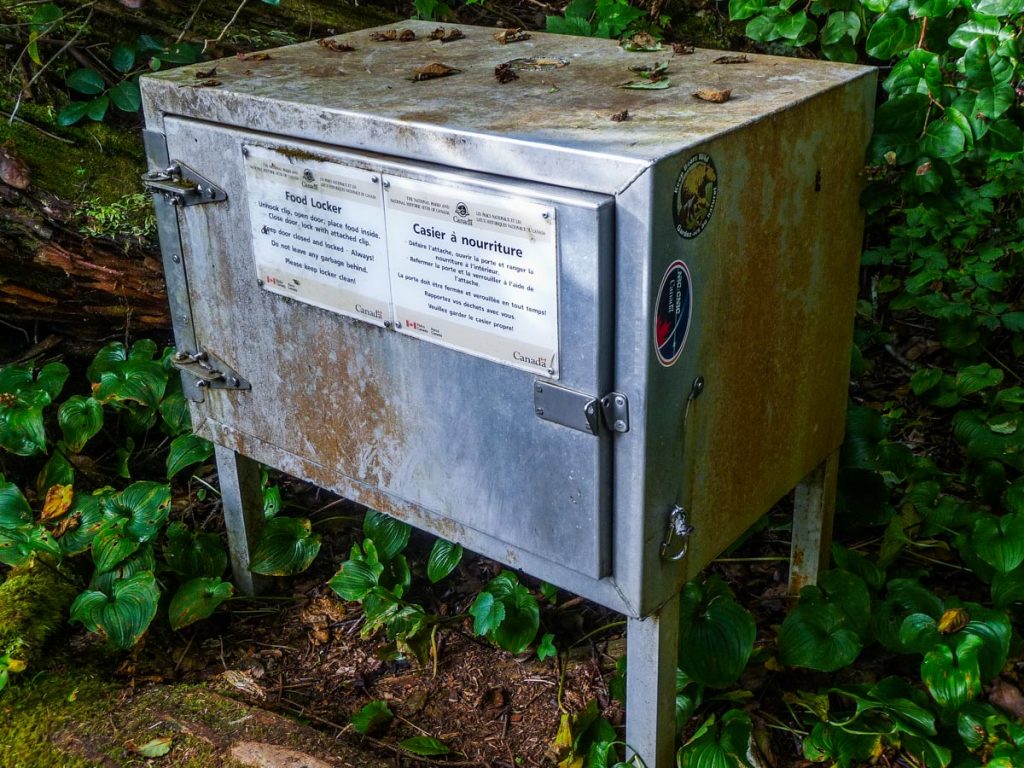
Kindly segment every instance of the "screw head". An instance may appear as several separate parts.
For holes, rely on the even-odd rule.
[[[544,409],[539,407],[535,409],[536,415],[540,416],[544,415]]]
[[[258,279],[257,282],[258,287],[262,287],[261,288],[264,286],[264,282],[262,279]]]
[[[392,329],[393,325],[391,321],[385,321],[384,323],[384,327],[389,330]]]
[[[196,382],[196,383],[197,388],[204,389],[202,388],[207,388],[209,385],[207,381],[202,379],[201,379]]]
[[[547,371],[550,376],[554,376],[555,374],[555,370],[552,366],[552,368],[548,368]]]
[[[691,397],[695,398],[701,394],[705,387],[705,381],[703,376],[697,376],[692,383],[691,392]]]
[[[181,259],[179,254],[176,253],[172,255],[172,260],[174,264],[180,263]]]
[[[375,184],[379,182],[379,177],[375,175],[371,177],[371,181]]]
[[[390,181],[389,181],[385,179],[383,182],[383,187],[386,189],[390,188],[391,185]]]
[[[626,424],[624,420],[619,419],[614,422],[613,426],[616,432],[624,432],[626,429]]]
[[[622,407],[625,403],[625,399],[621,396],[616,396],[615,398],[615,402],[616,406]]]

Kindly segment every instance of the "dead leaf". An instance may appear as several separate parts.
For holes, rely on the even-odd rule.
[[[938,630],[940,634],[950,634],[960,630],[969,623],[970,617],[968,611],[962,607],[955,607],[947,610],[943,613],[938,622]]]
[[[642,32],[633,35],[629,38],[621,43],[623,49],[630,52],[652,52],[662,50],[662,44],[655,37],[648,33]]]
[[[330,51],[337,52],[350,52],[355,50],[354,47],[346,43],[342,43],[333,39],[323,38],[317,41],[318,45]]]
[[[677,42],[672,44],[673,51],[675,55],[690,55],[694,53],[695,49],[694,45],[689,45]]]
[[[989,702],[1018,719],[1024,719],[1024,695],[1019,688],[1001,678],[996,678],[989,690]]]
[[[460,73],[461,70],[449,66],[442,63],[435,62],[415,69],[412,81],[417,82],[446,77]]]
[[[56,539],[60,539],[64,534],[79,527],[81,520],[79,513],[62,518],[51,532],[52,536]]]
[[[540,58],[530,57],[528,58],[517,58],[506,62],[511,68],[519,71],[530,70],[538,70],[557,69],[565,67],[569,65],[569,60],[565,58]]]
[[[723,103],[728,101],[731,97],[731,89],[701,88],[692,95],[696,98],[713,103]]]
[[[712,60],[714,64],[735,64],[750,63],[748,57],[744,55],[725,55]]]
[[[214,67],[210,69],[203,71],[204,70],[196,71],[194,75],[196,79],[202,79],[215,78],[218,68]]]
[[[369,36],[369,40],[377,42],[390,42],[394,41],[403,42],[408,42],[416,39],[415,33],[410,29],[404,29],[400,31],[395,29],[391,29],[384,32],[372,32]]]
[[[493,687],[483,692],[478,702],[478,707],[482,709],[495,709],[503,707],[508,703],[508,694],[506,690],[500,687]]]
[[[628,110],[623,110],[612,115],[611,114],[610,120],[614,122],[623,122],[631,118],[630,117]]]
[[[503,63],[495,67],[494,74],[497,81],[501,84],[507,83],[519,78],[517,74],[508,63]]]
[[[14,153],[10,146],[6,145],[0,147],[0,181],[13,188],[23,190],[30,185],[31,176],[30,171],[26,163]]]
[[[255,53],[240,53],[236,54],[236,58],[243,61],[265,61],[271,59],[272,57],[269,53],[263,52],[259,52]]]
[[[668,71],[668,64],[655,61],[653,64],[642,64],[629,67],[630,71],[637,73],[652,80],[660,79],[666,75]]]
[[[518,42],[530,39],[530,34],[522,30],[522,28],[507,28],[493,32],[493,38],[500,44],[504,45],[510,43]]]
[[[216,79],[208,79],[193,83],[187,83],[182,85],[182,87],[188,87],[199,88],[220,86],[222,82]]]
[[[56,519],[65,514],[70,507],[73,496],[73,485],[53,485],[47,490],[43,506],[40,517],[40,521],[43,522]]]
[[[435,40],[439,40],[442,44],[452,42],[461,39],[465,37],[461,30],[454,28],[447,30],[443,27],[438,27],[429,35],[429,39]]]

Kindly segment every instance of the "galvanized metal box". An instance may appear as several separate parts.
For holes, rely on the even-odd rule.
[[[244,517],[244,457],[277,467],[639,619],[670,603],[677,590],[770,507],[835,452],[841,441],[861,227],[857,196],[875,89],[874,70],[857,66],[754,55],[726,58],[716,51],[630,53],[611,41],[540,34],[503,45],[489,28],[461,27],[464,38],[447,43],[428,37],[437,24],[406,22],[414,41],[373,40],[368,31],[142,78],[149,155],[176,333],[197,432],[218,444],[230,514]],[[668,87],[641,91],[619,87],[656,62],[668,64]],[[235,525],[235,567],[243,580],[248,550]],[[694,97],[701,89],[732,91],[723,104]],[[460,70],[447,78],[421,79],[435,63]],[[501,84],[494,68],[509,61],[518,78]],[[650,653],[672,656],[657,629]]]

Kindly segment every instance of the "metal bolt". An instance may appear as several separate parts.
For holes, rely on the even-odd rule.
[[[546,220],[550,219],[550,213],[548,212],[543,212],[542,214],[542,218]]]
[[[389,180],[385,179],[383,182],[383,187],[386,189],[390,188],[391,184]]]
[[[544,415],[544,410],[545,409],[537,407],[539,408],[536,408],[536,413],[539,417],[540,416]]]
[[[593,405],[591,404],[587,406],[585,410],[587,415],[592,415],[595,413],[595,409]]]
[[[209,386],[209,383],[205,380],[201,379],[196,382],[197,389],[198,388],[202,389]]]
[[[700,395],[703,391],[705,386],[705,381],[703,376],[697,376],[694,380],[692,384],[690,398],[694,399]]]
[[[175,253],[176,254],[172,254],[172,260],[174,264],[180,263],[181,259],[179,254]]]
[[[235,387],[239,386],[240,382],[238,378],[234,376],[227,376],[226,379],[226,383],[231,387]]]
[[[390,321],[385,321],[384,323],[384,327],[389,330],[392,329],[393,325]]]
[[[554,376],[556,371],[555,370],[554,368],[548,368],[547,371],[549,375]]]
[[[179,318],[181,322],[185,323],[189,323],[190,321],[190,316],[186,313],[182,314]]]
[[[615,398],[615,405],[619,407],[621,407],[625,405],[625,400],[621,395],[617,395]]]
[[[262,287],[261,288],[264,286],[264,282],[262,279],[258,279],[257,281],[258,287]]]
[[[535,383],[535,390],[538,394],[543,392],[543,385],[539,383]]]
[[[179,350],[175,354],[175,360],[180,361],[185,361],[188,357],[188,355],[185,351]]]
[[[626,429],[626,421],[619,419],[614,422],[613,426],[615,431],[620,432],[624,432]]]
[[[372,176],[371,179],[372,183],[376,184],[379,180],[379,177],[377,176]]]
[[[396,329],[399,329],[403,327],[401,321],[396,320],[394,325]]]

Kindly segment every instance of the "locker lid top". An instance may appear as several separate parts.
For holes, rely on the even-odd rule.
[[[668,45],[658,52],[628,52],[612,40],[531,32],[529,39],[504,45],[494,38],[495,28],[443,25],[445,30],[459,29],[465,37],[448,43],[429,38],[437,22],[408,21],[328,38],[335,46],[311,42],[275,49],[266,56],[253,55],[191,65],[141,78],[148,127],[159,130],[162,115],[171,114],[473,170],[612,193],[629,184],[646,166],[819,94],[874,73],[873,67],[750,54],[743,63],[715,63],[727,52],[699,49],[680,56]],[[643,77],[629,68],[667,62],[668,88],[636,91],[620,85]],[[417,70],[438,63],[461,71],[451,77],[414,81]],[[499,84],[494,68],[518,58],[517,79]],[[731,90],[731,99],[721,104],[694,97],[701,89]],[[416,39],[406,42],[371,39],[390,30],[412,30]],[[862,95],[851,104],[854,119],[869,119]],[[348,45],[351,52],[332,49]]]

